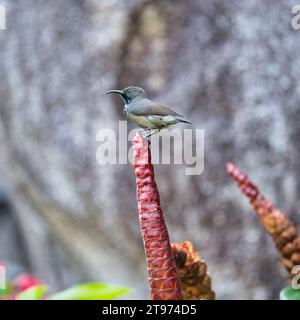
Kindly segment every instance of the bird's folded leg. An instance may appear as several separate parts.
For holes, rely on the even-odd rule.
[[[147,128],[145,129],[138,129],[139,133],[142,134],[149,131],[151,129]]]
[[[150,128],[150,133],[144,137],[147,138],[148,138],[157,133],[160,132],[160,129],[153,129],[153,130],[152,132]]]
[[[149,133],[149,130],[151,134],[151,129],[149,128],[145,128],[147,129],[140,129],[139,132],[144,138],[148,138],[147,137]]]

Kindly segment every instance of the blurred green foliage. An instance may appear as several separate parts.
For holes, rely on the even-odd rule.
[[[291,287],[285,287],[280,293],[280,300],[300,300],[300,289],[294,289]]]
[[[24,291],[17,295],[16,300],[40,300],[44,299],[53,300],[106,300],[115,299],[130,292],[131,289],[116,285],[107,284],[101,283],[86,283],[84,284],[79,284],[71,287],[63,291],[54,294],[47,297],[45,294],[47,290],[47,286],[41,285],[34,286]]]

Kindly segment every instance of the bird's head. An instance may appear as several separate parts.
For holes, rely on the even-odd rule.
[[[106,94],[115,93],[120,94],[126,104],[130,103],[131,102],[139,100],[147,97],[146,93],[143,88],[132,86],[130,86],[122,90],[111,90],[107,92],[106,93]]]

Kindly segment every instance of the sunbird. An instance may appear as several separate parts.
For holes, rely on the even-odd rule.
[[[129,119],[136,124],[146,132],[146,137],[149,137],[153,134],[160,131],[162,129],[181,122],[182,123],[193,124],[187,120],[181,115],[169,108],[165,106],[156,103],[149,99],[144,89],[134,86],[130,86],[122,90],[111,90],[105,93],[108,94],[114,93],[119,94],[124,102],[124,112]]]

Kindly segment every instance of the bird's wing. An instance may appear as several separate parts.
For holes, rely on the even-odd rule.
[[[167,107],[154,103],[152,101],[144,99],[146,100],[141,103],[141,101],[136,103],[131,106],[129,111],[134,114],[140,116],[154,115],[165,116],[171,115],[172,116],[179,117],[183,117],[182,116],[171,109]]]

